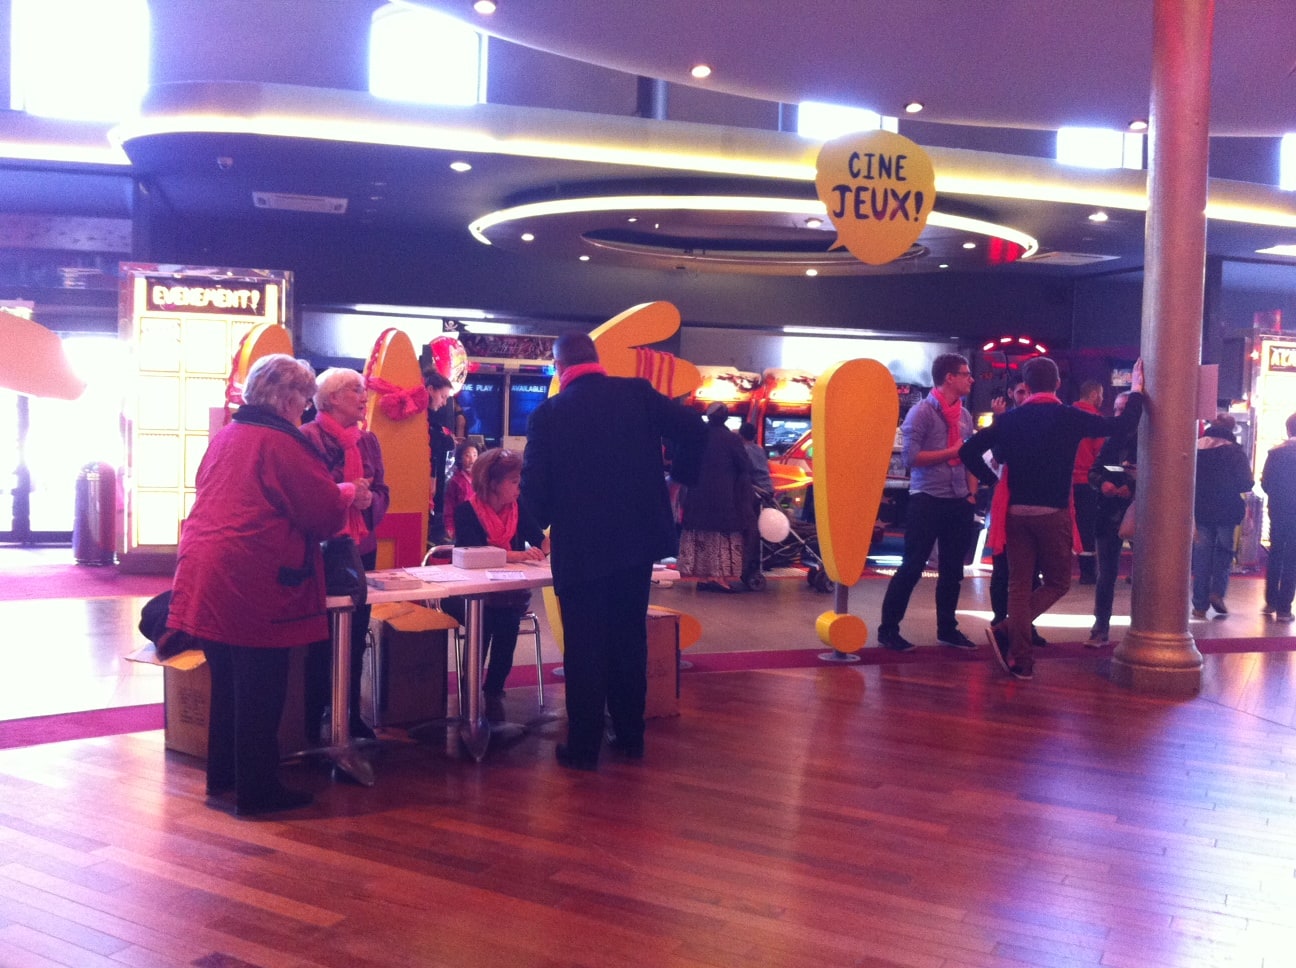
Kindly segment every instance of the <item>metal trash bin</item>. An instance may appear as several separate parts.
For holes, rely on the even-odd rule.
[[[75,509],[73,533],[73,552],[75,563],[83,565],[106,566],[115,564],[115,537],[116,509],[115,472],[108,463],[97,462],[85,465],[78,474],[75,491]]]

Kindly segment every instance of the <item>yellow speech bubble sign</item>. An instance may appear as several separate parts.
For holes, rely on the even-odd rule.
[[[905,253],[921,235],[935,201],[935,177],[931,162],[924,150],[910,140],[892,132],[879,130],[849,135],[826,143],[817,158],[816,191],[839,235],[833,248],[845,247],[860,261],[873,265],[887,264]]]

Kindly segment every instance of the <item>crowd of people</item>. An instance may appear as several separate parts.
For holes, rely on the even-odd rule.
[[[736,590],[750,562],[755,513],[772,492],[768,461],[748,425],[733,433],[723,403],[699,413],[660,394],[647,381],[608,376],[588,335],[568,332],[553,347],[560,390],[532,412],[524,454],[454,438],[449,408],[452,387],[438,372],[426,375],[434,465],[453,449],[452,471],[433,485],[440,498],[433,511],[457,546],[499,546],[510,563],[550,558],[565,640],[567,739],[555,749],[558,763],[573,770],[596,770],[604,744],[628,758],[643,757],[648,597],[653,563],[677,555],[680,570],[719,590]],[[317,376],[306,362],[272,354],[251,367],[234,421],[214,436],[198,471],[196,500],[183,530],[167,623],[202,647],[213,674],[206,792],[217,799],[232,792],[239,815],[304,807],[311,796],[280,784],[277,734],[288,685],[289,649],[306,646],[306,736],[319,737],[333,687],[321,543],[353,541],[365,570],[376,567],[377,529],[391,501],[378,439],[362,425],[369,396],[361,373],[335,367]],[[1024,363],[1021,382],[993,401],[993,421],[976,431],[966,402],[975,381],[966,357],[944,353],[932,363],[932,391],[905,414],[901,455],[911,474],[903,558],[885,590],[876,636],[883,649],[912,650],[899,625],[933,550],[938,549],[935,597],[938,641],[957,650],[978,647],[957,623],[963,569],[977,529],[978,490],[991,489],[987,546],[994,556],[988,641],[998,665],[1017,680],[1033,677],[1036,619],[1069,591],[1076,557],[1081,583],[1094,586],[1094,622],[1087,645],[1107,644],[1122,547],[1131,534],[1143,382],[1141,363],[1105,417],[1101,384],[1084,384],[1074,405],[1058,399],[1058,366],[1045,356]],[[1254,481],[1231,414],[1219,413],[1198,440],[1191,599],[1193,617],[1224,616],[1236,534]],[[1287,422],[1287,440],[1269,452],[1259,481],[1269,499],[1271,547],[1263,613],[1289,623],[1296,590],[1296,413]],[[493,594],[484,604],[485,709],[490,721],[503,720],[505,687],[529,591]],[[358,712],[368,609],[355,615],[348,687],[353,737],[374,736]],[[685,488],[680,519],[673,511],[663,470],[663,447],[674,451]]]

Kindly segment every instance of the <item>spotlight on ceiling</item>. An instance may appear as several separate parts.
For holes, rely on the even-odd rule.
[[[710,76],[712,72],[711,67],[705,64],[697,64],[690,71],[692,77],[696,79],[704,79]]]
[[[453,171],[461,173],[467,172],[472,169],[472,165],[465,161],[453,161],[449,166]]]
[[[904,111],[909,114],[916,114],[921,112],[924,110],[924,106],[921,102],[915,101],[911,101],[904,105]]]
[[[811,268],[804,271],[807,277],[815,277],[819,274],[817,269]]]
[[[815,229],[821,227],[823,223],[823,219],[816,217],[810,217],[805,220],[805,224],[808,228]]]
[[[1148,121],[1144,119],[1134,119],[1129,122],[1127,126],[1128,130],[1132,132],[1139,132],[1146,131],[1149,126]]]
[[[473,9],[479,14],[487,16],[494,14],[497,9],[497,3],[493,0],[474,0]]]
[[[525,242],[529,242],[534,241],[535,237],[534,233],[528,232],[523,232],[520,236],[521,241]]]
[[[1104,211],[1099,210],[1092,213],[1088,216],[1088,219],[1093,222],[1100,223],[1108,221],[1109,217],[1107,213]]]
[[[967,241],[962,244],[962,248],[970,250],[971,249],[975,249],[977,245],[976,243],[971,241]]]

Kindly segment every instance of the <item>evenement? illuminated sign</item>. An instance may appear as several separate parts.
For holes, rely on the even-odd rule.
[[[1267,369],[1272,372],[1296,372],[1296,344],[1289,344],[1267,343]]]
[[[238,285],[228,285],[226,280],[185,278],[181,284],[173,278],[149,278],[147,286],[148,310],[156,312],[210,313],[226,315],[261,316],[266,312],[266,284],[240,281]]]

